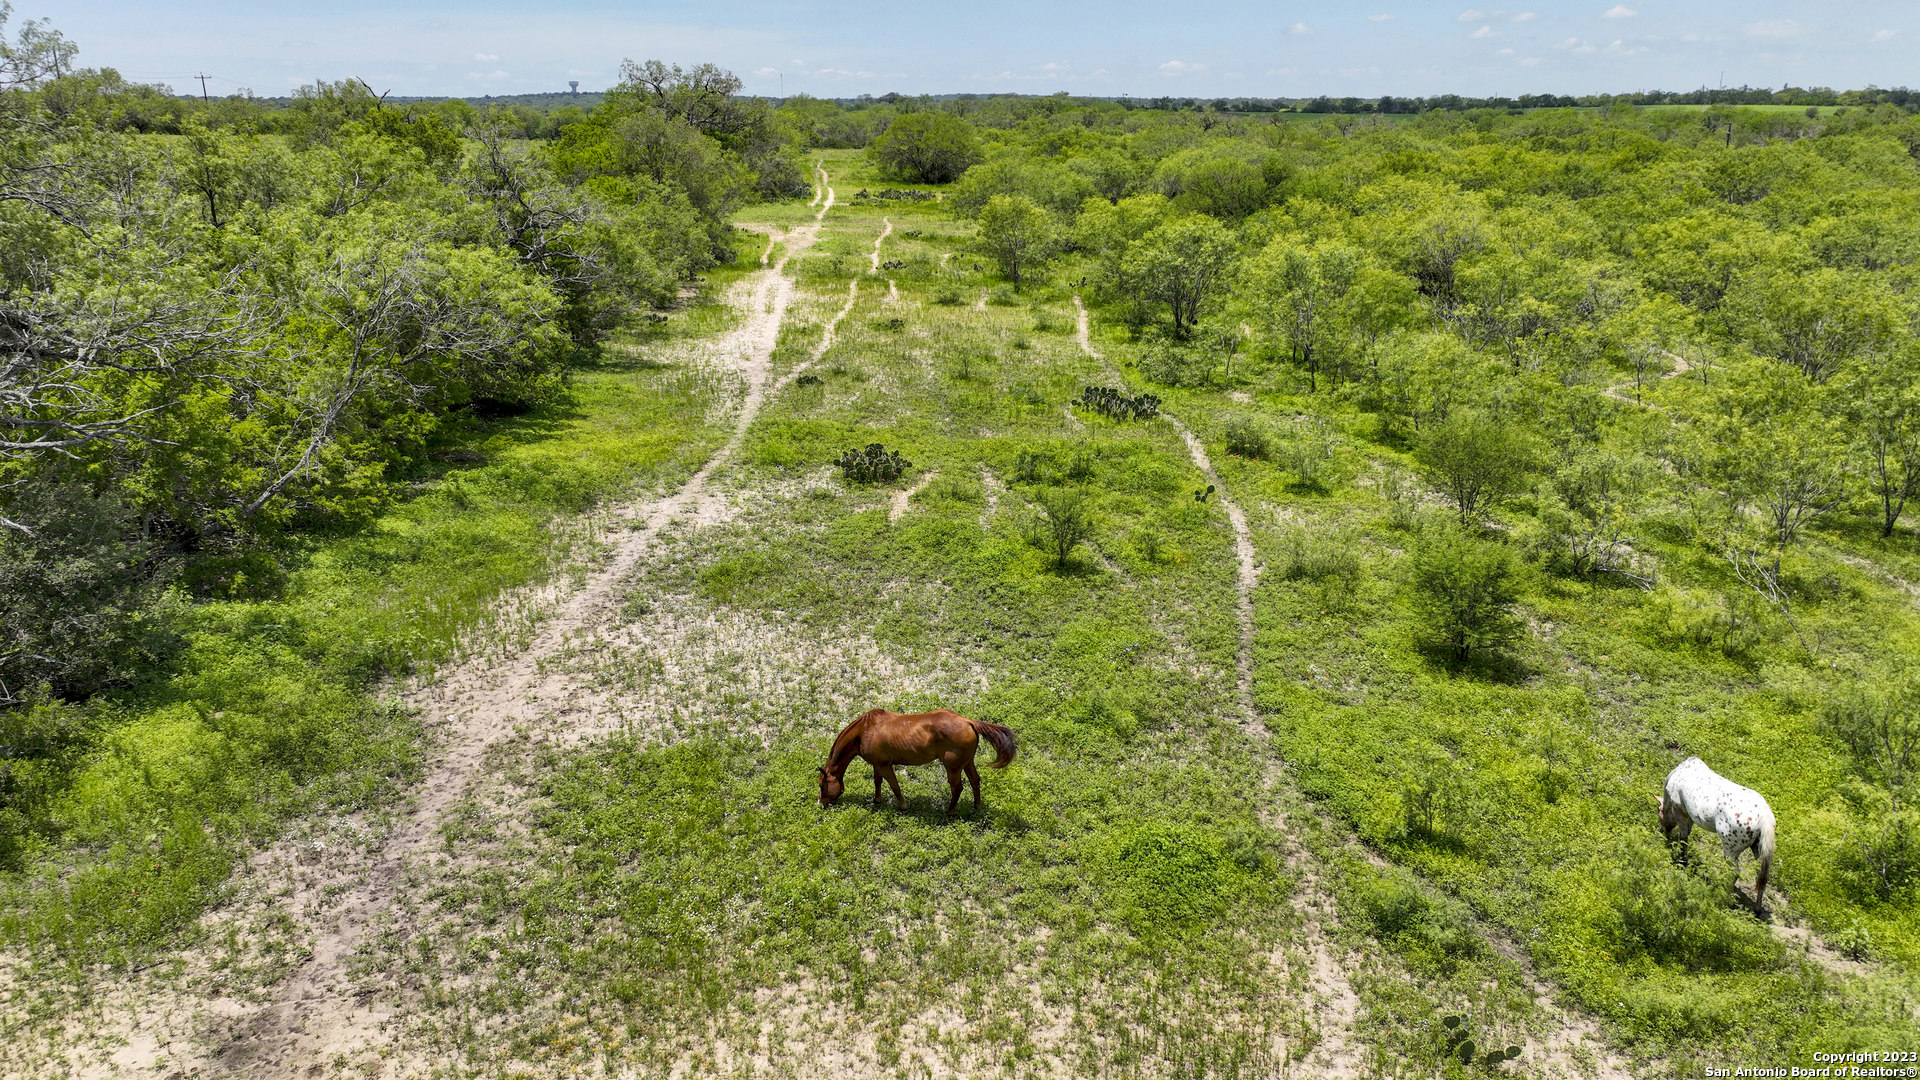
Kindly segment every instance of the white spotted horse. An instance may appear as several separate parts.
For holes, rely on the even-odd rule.
[[[1667,778],[1659,805],[1660,828],[1670,844],[1679,844],[1684,858],[1685,844],[1694,824],[1699,824],[1719,835],[1725,854],[1734,864],[1737,879],[1740,855],[1750,848],[1757,858],[1757,877],[1754,895],[1755,911],[1764,911],[1764,894],[1775,849],[1775,818],[1763,795],[1718,775],[1698,757],[1689,757],[1674,768]]]

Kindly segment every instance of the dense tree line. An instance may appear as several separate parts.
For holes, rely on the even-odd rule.
[[[0,55],[0,401],[0,713],[131,685],[167,669],[179,612],[197,596],[270,595],[306,536],[356,529],[393,500],[436,429],[477,411],[521,410],[562,393],[568,366],[625,321],[675,301],[684,281],[732,253],[726,217],[740,203],[807,190],[792,133],[724,71],[628,64],[624,83],[548,145],[530,144],[510,116],[388,105],[356,80],[308,86],[264,125],[247,102],[216,102],[153,126],[128,120],[172,99],[99,70],[74,69],[72,43],[31,22]],[[32,735],[0,740],[0,763],[34,753]]]

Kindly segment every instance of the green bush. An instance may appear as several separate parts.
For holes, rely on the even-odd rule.
[[[1030,538],[1034,544],[1051,554],[1054,569],[1064,568],[1075,549],[1092,536],[1095,524],[1091,500],[1085,491],[1077,488],[1042,488],[1034,494],[1037,514],[1030,528]]]
[[[1243,415],[1233,417],[1226,423],[1223,432],[1227,453],[1253,460],[1263,460],[1268,458],[1272,451],[1271,438],[1265,425],[1256,418]]]
[[[1643,836],[1629,848],[1625,862],[1614,871],[1608,889],[1615,940],[1624,956],[1643,955],[1657,962],[1717,971],[1774,967],[1784,956],[1784,946],[1763,926],[1734,908],[1733,868],[1711,844],[1694,844],[1694,866],[1680,868],[1656,840]]]
[[[1428,428],[1418,442],[1414,452],[1432,484],[1455,502],[1462,524],[1478,519],[1524,488],[1533,470],[1533,445],[1525,433],[1511,420],[1495,419],[1466,411],[1456,411],[1443,421]]]
[[[1369,868],[1359,886],[1362,913],[1369,929],[1376,938],[1422,970],[1442,972],[1452,971],[1462,962],[1484,955],[1486,946],[1469,912],[1462,903],[1431,892],[1406,871],[1396,868],[1373,870]]]
[[[1512,608],[1518,598],[1518,562],[1503,544],[1485,540],[1450,525],[1437,525],[1422,533],[1412,560],[1413,607],[1430,642],[1448,652],[1455,660],[1465,662],[1478,653],[1500,649],[1520,639],[1523,627]]]
[[[1313,529],[1295,526],[1283,531],[1279,545],[1282,561],[1279,570],[1283,579],[1310,583],[1320,587],[1326,599],[1343,601],[1351,598],[1358,590],[1364,575],[1360,538],[1353,530],[1345,528]]]
[[[1185,824],[1149,822],[1119,830],[1100,840],[1093,863],[1101,877],[1102,890],[1115,914],[1142,936],[1192,929],[1214,920],[1250,875],[1244,863],[1253,845],[1243,842],[1239,861],[1221,837],[1212,831]]]

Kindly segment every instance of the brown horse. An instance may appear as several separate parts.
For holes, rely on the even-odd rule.
[[[818,770],[821,806],[833,806],[843,794],[845,772],[856,756],[867,761],[874,769],[874,806],[881,804],[883,779],[890,784],[900,809],[907,807],[893,766],[941,762],[946,770],[951,793],[947,814],[953,814],[963,791],[962,775],[971,782],[975,812],[980,809],[980,779],[973,762],[982,737],[996,750],[990,767],[998,769],[1012,763],[1017,752],[1016,734],[1004,726],[972,720],[946,709],[920,714],[902,714],[875,708],[859,716],[836,736],[826,765]]]

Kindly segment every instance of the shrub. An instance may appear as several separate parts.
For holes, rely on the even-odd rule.
[[[1503,545],[1475,537],[1456,527],[1434,527],[1423,535],[1413,558],[1414,608],[1430,638],[1464,663],[1476,652],[1501,648],[1519,639],[1520,623],[1511,609],[1518,597],[1518,568],[1512,553]]]
[[[1463,960],[1474,958],[1484,952],[1484,944],[1467,909],[1461,903],[1428,893],[1411,874],[1397,868],[1367,872],[1369,878],[1361,883],[1360,908],[1374,937],[1421,968],[1449,972]]]
[[[1038,517],[1033,526],[1032,536],[1035,543],[1052,556],[1054,569],[1064,568],[1074,549],[1092,537],[1094,526],[1093,508],[1086,492],[1078,488],[1050,489],[1043,488],[1034,494]]]
[[[1434,484],[1455,502],[1462,524],[1482,516],[1524,488],[1533,469],[1531,441],[1513,424],[1460,410],[1426,431],[1416,447],[1416,456]]]
[[[860,450],[851,449],[844,451],[834,463],[849,482],[862,483],[891,482],[897,479],[913,465],[896,451],[889,451],[881,443],[873,443]]]
[[[971,124],[961,117],[939,112],[922,112],[898,117],[873,141],[869,153],[883,171],[910,181],[947,184],[980,160],[978,141]]]
[[[1207,385],[1211,380],[1212,363],[1190,350],[1172,345],[1161,345],[1143,354],[1139,360],[1139,369],[1147,378],[1162,385],[1187,388]]]
[[[1117,420],[1136,419],[1148,419],[1158,416],[1161,399],[1148,393],[1130,397],[1124,391],[1112,388],[1087,386],[1073,403]]]
[[[129,685],[164,669],[180,646],[175,627],[186,603],[166,589],[179,570],[175,561],[143,537],[139,515],[112,494],[96,496],[81,484],[40,484],[23,487],[8,512],[39,525],[31,536],[0,527],[0,709],[20,704],[34,687],[44,685],[60,698],[80,701],[108,688]]]
[[[1388,523],[1396,529],[1411,529],[1418,519],[1419,495],[1417,486],[1405,470],[1396,464],[1389,463],[1383,472],[1380,484],[1380,493],[1388,504]]]
[[[904,330],[907,324],[904,318],[896,316],[883,319],[874,320],[870,325],[873,329],[885,332],[899,332]]]
[[[1284,562],[1280,569],[1282,579],[1307,582],[1320,587],[1330,600],[1349,598],[1358,590],[1364,571],[1358,535],[1350,529],[1340,528],[1322,530],[1294,527],[1283,532],[1280,545]]]
[[[1730,908],[1732,867],[1712,844],[1694,846],[1696,868],[1677,868],[1663,849],[1649,837],[1634,844],[1607,884],[1616,940],[1625,955],[1645,955],[1653,960],[1712,970],[1763,968],[1777,963],[1784,947],[1768,930]]]
[[[1323,493],[1331,487],[1334,462],[1334,441],[1329,422],[1323,417],[1308,417],[1297,426],[1300,430],[1296,437],[1288,442],[1279,456],[1279,464],[1293,475],[1292,486],[1298,489]]]
[[[1165,535],[1151,526],[1141,526],[1133,531],[1131,538],[1134,546],[1144,560],[1150,564],[1155,564],[1172,557],[1172,550],[1168,545]]]
[[[1231,454],[1249,459],[1267,459],[1271,453],[1271,440],[1265,425],[1256,419],[1248,416],[1236,416],[1227,422],[1224,431],[1226,449]]]
[[[1113,911],[1140,933],[1151,934],[1193,927],[1216,918],[1248,874],[1216,833],[1185,824],[1144,823],[1106,836],[1093,862]]]

